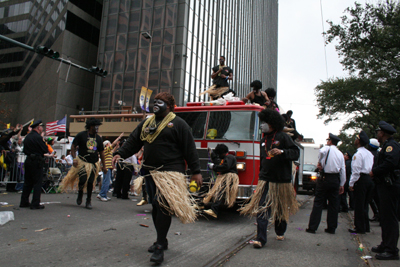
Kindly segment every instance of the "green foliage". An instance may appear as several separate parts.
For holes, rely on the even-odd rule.
[[[335,24],[329,20],[330,28],[326,34],[328,44],[337,40],[338,44],[335,47],[341,59],[341,63],[345,69],[349,71],[350,76],[343,78],[333,78],[322,82],[314,89],[319,109],[318,118],[324,119],[325,124],[346,116],[347,120],[341,131],[350,130],[358,131],[363,128],[371,138],[375,136],[374,130],[381,119],[396,126],[399,133],[400,131],[400,5],[398,1],[388,0],[375,6],[370,4],[363,6],[357,3],[344,11],[350,15],[341,17],[341,24]]]

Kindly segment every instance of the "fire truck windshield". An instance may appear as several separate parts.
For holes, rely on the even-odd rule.
[[[209,111],[205,112],[177,112],[176,114],[186,121],[192,129],[192,133],[195,139],[206,139],[239,140],[247,140],[251,141],[260,139],[260,135],[258,127],[256,125],[257,112],[253,111]],[[208,113],[209,112],[208,126],[206,124]]]

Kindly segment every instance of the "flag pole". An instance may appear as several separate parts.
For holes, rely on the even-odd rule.
[[[66,132],[67,118],[67,114],[65,114],[65,136],[64,134],[65,144],[66,144],[68,140],[66,140]]]

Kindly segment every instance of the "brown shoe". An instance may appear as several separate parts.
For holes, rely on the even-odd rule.
[[[214,217],[212,218],[217,218],[217,216],[213,210],[209,209],[207,210],[203,210],[204,213],[208,215]]]
[[[144,199],[142,199],[138,204],[137,202],[137,206],[140,206],[148,204],[148,201]]]
[[[262,248],[263,246],[261,242],[259,241],[255,241],[254,239],[253,243],[253,247],[256,248]]]
[[[276,240],[281,241],[282,241],[286,238],[283,236],[278,236],[277,235]]]

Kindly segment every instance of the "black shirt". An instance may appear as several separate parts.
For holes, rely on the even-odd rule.
[[[225,155],[225,156],[222,160],[213,152],[211,156],[212,160],[215,165],[213,167],[213,171],[223,174],[230,173],[238,173],[237,168],[237,161],[235,157],[233,155],[229,154]]]
[[[260,170],[259,179],[271,182],[278,183],[290,183],[292,179],[292,161],[297,160],[299,157],[300,152],[299,149],[292,140],[286,133],[280,132],[274,132],[270,134],[266,134],[264,138],[262,138],[260,145]],[[276,148],[284,151],[284,153],[276,156],[270,157],[268,156],[267,151]]]
[[[223,67],[221,72],[213,79],[213,84],[217,85],[217,87],[229,87],[228,78],[230,73],[233,73],[233,70],[227,66],[226,66],[224,67]],[[220,67],[218,64],[217,66],[216,66],[212,68],[213,72],[215,72],[219,71]],[[226,78],[221,78],[223,77],[219,76],[223,74],[226,75]]]
[[[388,177],[393,174],[393,171],[399,169],[400,151],[400,145],[391,137],[385,141],[382,148],[378,154],[378,159],[375,161],[374,159],[374,165],[372,171],[375,177],[379,178],[383,178]]]
[[[72,144],[78,147],[79,155],[79,157],[83,158],[87,162],[95,164],[99,161],[99,155],[98,153],[102,152],[104,149],[102,138],[98,135],[97,134],[91,135],[86,131],[81,131],[83,132],[78,133],[74,139]]]
[[[38,155],[42,157],[44,157],[44,153],[45,154],[49,153],[48,150],[46,143],[41,135],[37,132],[33,130],[25,137],[25,138],[23,142],[24,144],[23,152],[28,156],[32,155],[33,154]]]
[[[145,121],[142,121],[132,133],[124,144],[115,154],[119,155],[123,158],[127,158],[138,152],[144,145],[144,152],[143,157],[144,163],[143,169],[152,170],[157,167],[161,171],[175,171],[184,173],[186,169],[185,160],[193,175],[200,173],[200,165],[198,155],[190,128],[184,120],[177,116],[160,132],[160,133],[156,139],[151,143],[141,140],[140,137],[143,125]]]

